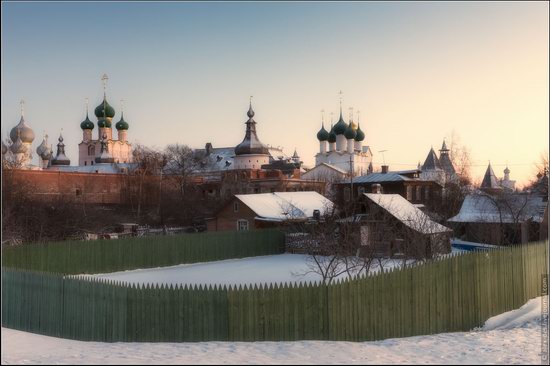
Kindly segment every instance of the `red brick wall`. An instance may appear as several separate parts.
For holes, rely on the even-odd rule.
[[[125,179],[125,175],[115,174],[83,173],[33,170],[13,170],[9,171],[3,171],[4,179],[12,179],[14,183],[28,186],[30,191],[36,198],[47,201],[61,199],[68,201],[82,201],[85,199],[87,203],[99,203],[112,204],[121,203],[123,199],[122,194]]]

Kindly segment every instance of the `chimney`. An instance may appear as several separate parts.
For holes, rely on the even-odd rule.
[[[379,184],[373,184],[372,187],[372,193],[379,194],[383,193],[382,192],[382,186]]]
[[[211,153],[213,148],[211,143],[209,142],[205,145],[206,154],[208,157]]]
[[[388,173],[389,169],[389,166],[387,165],[383,165],[381,166],[382,172],[381,170],[382,174],[384,174]]]

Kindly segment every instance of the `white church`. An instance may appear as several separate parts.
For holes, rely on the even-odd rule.
[[[353,112],[350,112],[349,123],[345,122],[343,116],[341,102],[340,105],[340,116],[336,124],[331,123],[331,128],[328,132],[324,126],[324,117],[321,128],[316,135],[319,142],[319,151],[315,157],[315,167],[311,169],[302,175],[303,179],[321,180],[330,181],[336,181],[350,175],[350,173],[354,176],[360,176],[372,173],[373,169],[372,161],[373,157],[371,149],[366,144],[364,146],[365,134],[361,129],[360,124],[353,121]]]

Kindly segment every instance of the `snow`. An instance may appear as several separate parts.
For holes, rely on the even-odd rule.
[[[541,306],[543,297],[532,299],[518,309],[514,310],[498,315],[487,320],[483,327],[483,330],[493,330],[510,329],[528,326],[531,324],[535,324],[540,323],[541,313]],[[549,301],[547,297],[545,301]]]
[[[508,223],[521,222],[531,220],[538,223],[542,222],[545,208],[547,204],[541,196],[521,194],[509,194],[501,197],[497,204],[500,206],[500,212],[495,200],[485,194],[475,193],[466,196],[460,210],[459,214],[449,219],[448,222],[467,223]]]
[[[399,194],[386,194],[364,193],[368,198],[381,207],[397,219],[412,229],[426,234],[430,234],[448,232],[452,231],[452,230],[433,221],[424,213]]]
[[[281,192],[252,194],[236,195],[236,197],[258,215],[262,218],[281,220],[313,217],[313,210],[320,210],[321,215],[332,206],[332,202],[327,199],[315,191],[309,191],[305,192]]]
[[[488,320],[485,328],[468,332],[447,333],[371,342],[343,342],[321,341],[277,342],[212,342],[190,343],[108,343],[73,341],[2,328],[2,364],[345,364],[388,364],[392,363],[439,364],[541,364],[541,297],[530,301],[520,309],[499,315]],[[502,329],[491,329],[491,324],[508,325]]]
[[[321,280],[321,276],[315,273],[305,273],[309,271],[307,255],[290,254],[262,256],[240,259],[235,259],[202,263],[188,264],[149,269],[143,269],[92,275],[90,276],[136,284],[160,284],[175,285],[179,284],[198,285],[242,285],[280,283],[316,282]],[[383,264],[385,270],[399,265],[399,261],[386,260]],[[377,264],[373,264],[372,272],[380,269]],[[343,274],[339,278],[345,278],[347,274]]]

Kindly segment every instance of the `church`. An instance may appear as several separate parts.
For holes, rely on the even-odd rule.
[[[36,150],[38,158],[38,165],[33,165],[32,144],[35,138],[34,132],[25,120],[24,115],[23,100],[21,104],[21,118],[19,124],[12,128],[10,134],[9,147],[2,142],[2,156],[20,169],[35,170],[42,170],[103,173],[118,173],[124,171],[132,162],[132,145],[128,140],[129,123],[124,120],[123,110],[121,110],[120,119],[114,126],[117,131],[117,137],[114,136],[112,127],[115,110],[107,101],[106,90],[107,75],[103,75],[104,98],[95,109],[94,114],[97,120],[97,137],[93,138],[94,123],[89,119],[88,104],[86,100],[86,118],[79,124],[82,131],[82,140],[79,144],[78,166],[71,166],[71,159],[66,155],[64,139],[61,133],[58,138],[57,149],[55,155],[52,146],[48,144],[48,135],[44,135],[43,140]]]
[[[364,145],[365,135],[360,126],[359,122],[353,121],[353,110],[350,111],[349,122],[344,121],[342,110],[342,103],[340,100],[340,114],[339,119],[335,124],[331,122],[331,127],[328,132],[325,128],[323,115],[321,128],[316,135],[319,142],[319,151],[315,156],[315,167],[303,174],[303,178],[307,179],[331,181],[336,181],[350,175],[355,176],[365,175],[373,172],[373,166],[372,162],[373,156],[370,146]]]

